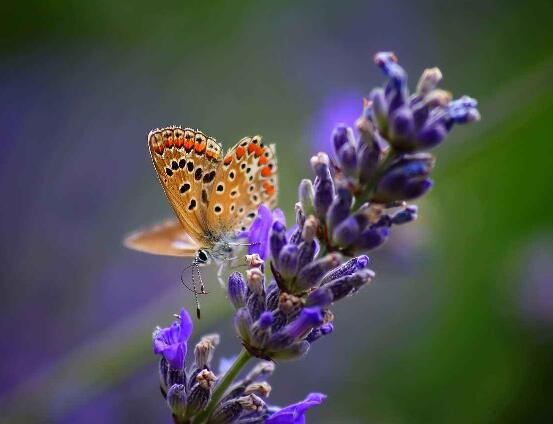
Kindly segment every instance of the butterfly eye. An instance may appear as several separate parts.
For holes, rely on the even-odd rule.
[[[209,258],[206,251],[202,249],[199,249],[197,253],[197,260],[201,263],[207,263]]]

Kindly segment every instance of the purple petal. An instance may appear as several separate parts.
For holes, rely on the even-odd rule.
[[[186,344],[175,344],[177,345],[172,345],[167,348],[163,351],[163,355],[167,361],[173,369],[182,369],[184,365],[184,359],[186,352]]]
[[[322,403],[323,400],[326,399],[326,395],[319,393],[310,393],[304,400],[281,409],[272,415],[266,420],[266,424],[301,424],[305,423],[305,414],[309,409]]]
[[[262,204],[258,209],[258,213],[251,225],[249,229],[248,240],[251,244],[248,248],[248,254],[258,254],[264,261],[268,254],[268,239],[269,233],[273,220],[273,215],[268,207]]]
[[[179,335],[177,340],[180,342],[186,342],[189,338],[192,333],[193,327],[193,323],[191,318],[187,311],[183,307],[180,312],[180,321],[179,325],[180,329]]]
[[[182,308],[178,320],[174,322],[168,327],[157,330],[153,336],[153,345],[155,354],[162,354],[172,368],[181,370],[184,366],[184,362],[187,351],[187,342],[192,332],[193,326],[192,321],[190,316],[184,308]]]

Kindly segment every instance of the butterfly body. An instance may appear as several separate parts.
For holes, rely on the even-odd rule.
[[[205,263],[212,259],[218,263],[231,256],[239,232],[244,231],[254,218],[261,202],[270,207],[275,206],[278,187],[274,147],[263,144],[260,136],[244,137],[224,155],[220,144],[214,139],[197,130],[173,126],[151,131],[148,137],[148,148],[159,180],[178,220],[165,223],[144,231],[139,231],[127,237],[124,243],[130,248],[150,253],[175,256],[193,256],[198,264]]]

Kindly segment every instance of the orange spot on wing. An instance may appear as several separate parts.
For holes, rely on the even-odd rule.
[[[239,146],[236,150],[236,155],[238,160],[239,160],[243,157],[245,153],[245,149],[241,146]]]
[[[257,146],[253,143],[250,143],[248,146],[248,153],[250,154],[255,151]]]
[[[266,165],[269,161],[269,159],[267,157],[263,156],[259,159],[258,164],[261,165]]]
[[[211,150],[206,150],[206,156],[211,159],[218,159],[218,155],[215,151]]]
[[[185,141],[184,146],[187,151],[190,151],[194,146],[194,141],[191,139]]]
[[[206,146],[206,144],[204,143],[196,143],[195,146],[195,150],[197,153],[201,153],[205,150]]]
[[[256,159],[257,157],[261,156],[264,150],[263,148],[257,145],[256,144],[255,155]]]
[[[231,156],[227,156],[224,160],[224,164],[227,165],[229,165],[231,163],[232,159],[232,157]]]
[[[271,195],[274,193],[275,189],[275,188],[272,184],[268,182],[264,182],[263,185],[264,188],[266,193],[269,195]]]
[[[261,171],[262,176],[266,177],[270,176],[272,172],[270,167],[269,166],[265,166]]]
[[[164,147],[161,143],[157,145],[154,149],[155,152],[161,155],[162,154],[163,154]]]
[[[181,148],[183,146],[184,142],[185,141],[181,138],[179,138],[175,140],[175,145],[177,148]]]
[[[170,148],[173,147],[173,139],[171,138],[169,138],[165,140],[165,146],[166,148]]]

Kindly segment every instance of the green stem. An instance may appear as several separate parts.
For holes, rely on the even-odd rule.
[[[194,421],[195,424],[200,424],[206,422],[225,393],[228,388],[248,361],[253,357],[247,350],[243,349],[238,356],[232,365],[217,385],[213,393],[210,401],[206,409],[202,413],[198,415]]]

